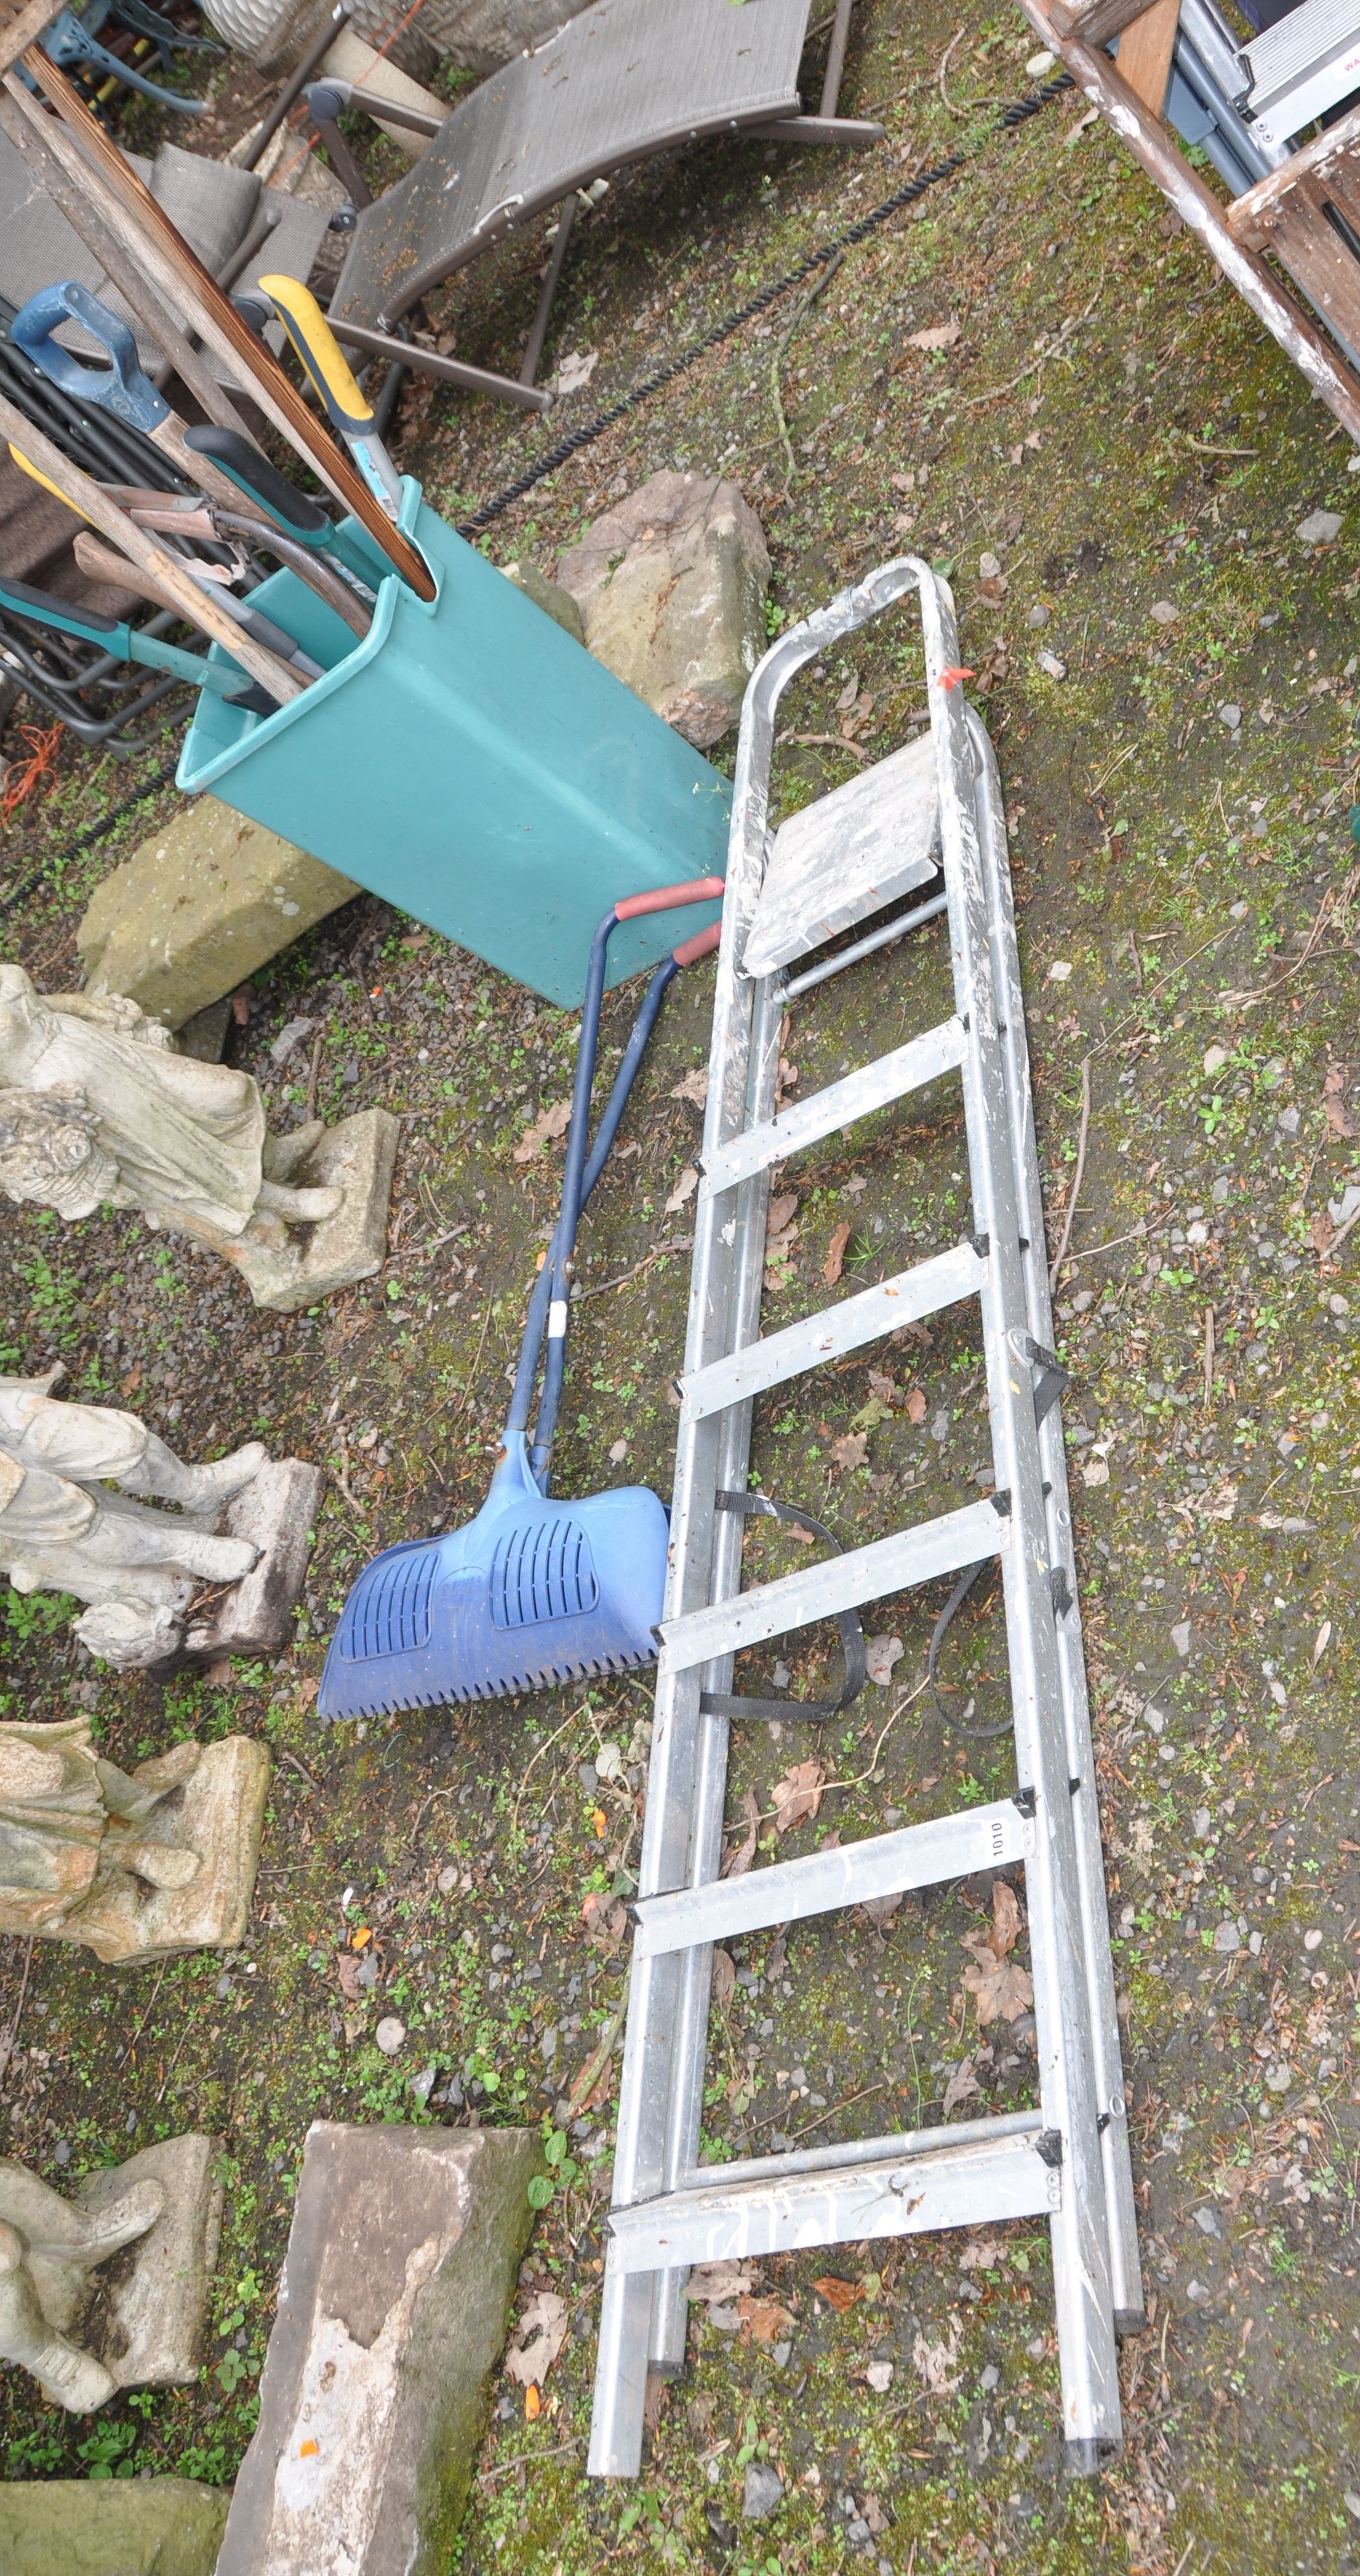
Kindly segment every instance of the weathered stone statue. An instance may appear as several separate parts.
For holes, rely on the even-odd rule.
[[[222,2199],[214,2140],[190,2133],[144,2151],[122,2167],[90,2175],[70,2202],[17,2161],[0,2158],[0,2360],[30,2370],[48,2399],[79,2415],[97,2410],[121,2386],[180,2384],[195,2377],[209,2278],[218,2247]],[[134,2244],[138,2252],[111,2283],[97,2280],[98,2267]]]
[[[69,1591],[89,1605],[74,1625],[88,1651],[121,1668],[169,1668],[184,1660],[208,1661],[232,1652],[270,1652],[285,1643],[306,1567],[321,1471],[296,1460],[273,1464],[258,1441],[208,1465],[187,1465],[131,1412],[59,1400],[50,1393],[61,1365],[36,1378],[0,1377],[0,1567],[18,1591]],[[236,1588],[206,1623],[185,1625],[196,1590],[201,1584]],[[173,1514],[148,1507],[153,1499],[180,1507]]]
[[[110,1963],[203,1946],[235,1947],[245,1935],[257,1866],[271,1764],[263,1746],[241,1736],[204,1746],[188,1740],[126,1773],[96,1752],[88,1718],[50,1723],[0,1722],[0,1931],[84,1943]]]
[[[0,963],[0,1191],[15,1203],[36,1202],[75,1222],[103,1205],[139,1209],[149,1223],[191,1235],[223,1254],[241,1271],[256,1303],[287,1312],[377,1269],[382,1256],[398,1122],[381,1110],[366,1111],[329,1131],[317,1120],[284,1138],[268,1136],[260,1090],[248,1073],[178,1055],[166,1031],[120,995],[39,995],[22,967]]]

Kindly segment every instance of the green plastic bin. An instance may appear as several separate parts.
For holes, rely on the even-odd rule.
[[[428,604],[391,572],[356,521],[344,530],[372,559],[378,604],[363,642],[289,569],[275,573],[251,595],[324,666],[325,676],[268,718],[201,694],[178,766],[184,793],[208,791],[561,1006],[581,1004],[593,930],[610,903],[627,894],[726,871],[729,782],[425,505],[418,483],[406,479],[400,523],[422,550],[439,587]],[[611,948],[610,982],[632,976],[717,915],[718,906],[646,916],[619,929]]]

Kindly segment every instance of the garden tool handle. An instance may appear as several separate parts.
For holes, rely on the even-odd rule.
[[[208,458],[251,500],[295,539],[307,545],[327,542],[332,534],[331,522],[316,502],[287,480],[251,442],[238,432],[204,423],[187,429],[184,443],[194,455]]]
[[[345,441],[373,496],[394,520],[401,503],[401,481],[374,424],[374,415],[315,297],[303,283],[281,274],[259,278],[259,291],[267,296],[320,400],[331,426]]]
[[[683,968],[695,963],[718,948],[721,937],[721,923],[717,921],[671,951],[676,966]]]
[[[614,906],[615,919],[621,923],[633,918],[709,900],[721,899],[724,892],[724,879],[711,875],[703,878],[665,887],[652,889],[619,899]]]
[[[6,575],[0,576],[0,608],[89,642],[99,643],[122,659],[129,659],[130,628],[123,622],[68,601],[21,580]]]
[[[275,713],[277,702],[234,665],[216,665],[85,607],[80,607],[20,580],[0,576],[0,609],[99,646],[116,659],[165,671],[182,680],[265,713]]]
[[[77,280],[66,279],[36,292],[22,307],[11,325],[11,337],[48,379],[67,395],[95,406],[149,435],[170,417],[170,408],[141,368],[134,335],[125,323]],[[62,324],[75,321],[108,352],[108,367],[91,364],[57,342],[53,334]]]

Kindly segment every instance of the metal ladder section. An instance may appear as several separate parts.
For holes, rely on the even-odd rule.
[[[589,2461],[592,2475],[628,2477],[640,2470],[647,2375],[683,2367],[691,2264],[1043,2214],[1050,2223],[1067,2467],[1090,2474],[1120,2447],[1116,2338],[1142,2324],[1142,2296],[1060,1410],[1035,1406],[1052,1334],[1038,1168],[1000,787],[990,742],[957,683],[958,642],[951,594],[918,559],[891,562],[778,640],[753,674],[743,712],[717,985],[650,1776],[644,1827]],[[1024,1865],[1036,2026],[1038,2109],[721,2165],[698,2165],[713,1945],[764,1927],[1021,1861]],[[795,671],[914,590],[921,601],[945,894],[900,917],[905,929],[947,909],[956,1010],[945,1022],[776,1115],[779,1037],[786,1001],[885,936],[880,932],[804,975],[741,973],[769,849],[768,788],[778,702]],[[1018,1790],[998,1802],[719,1881],[730,1712],[735,1651],[989,1559],[1001,1568]],[[717,1499],[747,1486],[753,1397],[969,1296],[980,1300],[996,1494],[789,1576],[741,1591],[742,1517]],[[762,1341],[759,1314],[770,1167],[952,1069],[961,1077],[974,1212],[971,1237]]]

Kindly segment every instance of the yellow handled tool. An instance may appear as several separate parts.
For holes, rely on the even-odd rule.
[[[268,298],[320,400],[333,429],[343,439],[373,495],[392,520],[397,520],[401,499],[401,483],[394,464],[373,426],[374,415],[315,297],[301,282],[281,274],[259,278],[258,290]]]

